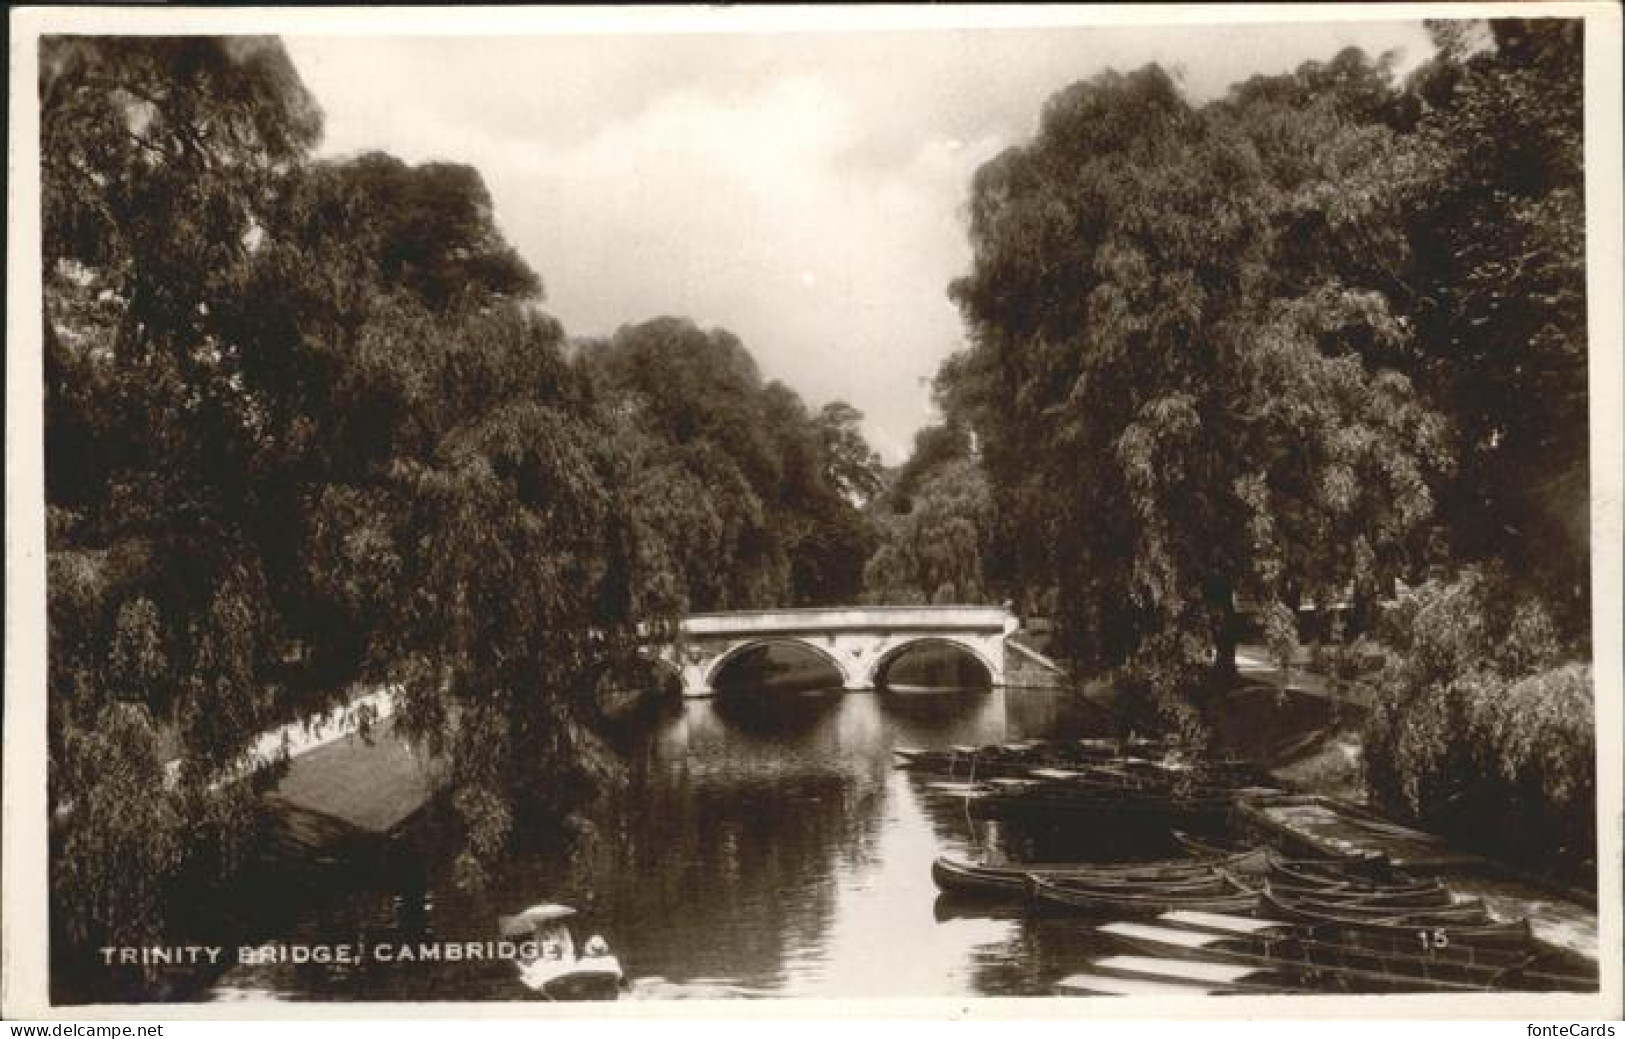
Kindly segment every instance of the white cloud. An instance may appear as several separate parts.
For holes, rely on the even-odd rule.
[[[502,230],[544,277],[549,307],[574,334],[604,334],[622,324],[675,313],[734,330],[755,353],[765,374],[791,384],[814,407],[839,396],[867,413],[870,439],[891,462],[906,456],[914,430],[930,417],[927,380],[963,335],[945,288],[970,262],[961,215],[973,170],[1003,147],[1029,135],[1046,96],[1109,65],[1130,69],[1153,59],[1180,70],[1185,88],[1199,100],[1254,72],[1279,72],[1352,43],[1373,51],[1403,45],[1412,64],[1427,52],[1420,25],[1350,24],[1291,28],[1062,30],[773,36],[289,39],[289,50],[328,115],[326,154],[380,148],[413,162],[434,158],[471,163],[484,173]]]

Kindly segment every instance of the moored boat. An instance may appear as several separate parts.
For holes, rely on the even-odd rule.
[[[1032,873],[1028,878],[1029,897],[1037,904],[1049,910],[1107,916],[1151,916],[1177,909],[1191,909],[1214,912],[1235,913],[1252,911],[1258,905],[1259,895],[1231,882],[1217,891],[1187,892],[1172,890],[1137,892],[1127,888],[1087,886],[1076,883],[1063,884]]]
[[[1446,907],[1454,905],[1454,896],[1448,886],[1436,880],[1409,885],[1381,886],[1377,885],[1333,884],[1318,886],[1304,886],[1271,879],[1267,882],[1271,890],[1284,897],[1310,900],[1326,903],[1412,907],[1420,909]]]
[[[1527,917],[1512,921],[1487,920],[1479,922],[1451,921],[1437,924],[1423,923],[1402,914],[1378,918],[1341,911],[1337,908],[1314,908],[1300,901],[1283,900],[1267,890],[1262,893],[1262,908],[1268,915],[1337,929],[1348,938],[1356,938],[1362,943],[1377,939],[1410,947],[1429,945],[1436,947],[1527,947],[1533,938]]]
[[[1097,929],[1131,947],[1158,955],[1186,955],[1202,958],[1260,957],[1280,961],[1298,961],[1322,967],[1345,967],[1383,974],[1475,984],[1500,990],[1584,991],[1596,988],[1597,976],[1557,950],[1538,946],[1497,949],[1415,943],[1405,948],[1373,948],[1306,925],[1280,925],[1255,933],[1222,932],[1181,925],[1176,914],[1166,914],[1148,922],[1121,921]]]
[[[1219,873],[1215,873],[1175,878],[1139,878],[1105,877],[1082,875],[1048,875],[1043,878],[1059,888],[1084,891],[1121,892],[1138,896],[1222,894],[1236,890],[1233,882]]]
[[[1419,953],[1403,954],[1297,937],[1230,936],[1133,921],[1119,921],[1096,929],[1131,949],[1151,955],[1256,966],[1286,973],[1317,987],[1335,987],[1354,992],[1469,991],[1583,989],[1594,982],[1575,976],[1537,969],[1533,956],[1496,963],[1474,962]]]
[[[1184,981],[1146,977],[1125,977],[1085,971],[1070,975],[1055,983],[1054,991],[1059,995],[1102,996],[1124,996],[1145,998],[1162,997],[1184,998],[1192,996],[1225,995],[1248,991],[1242,988],[1217,982]]]
[[[1417,926],[1481,925],[1494,921],[1482,900],[1465,900],[1441,906],[1421,907],[1375,899],[1343,901],[1289,896],[1271,887],[1268,891],[1274,903],[1288,912],[1304,913]]]
[[[1343,883],[1398,884],[1417,883],[1418,878],[1393,868],[1389,862],[1380,855],[1359,858],[1339,859],[1292,858],[1277,855],[1272,858],[1270,870],[1272,876],[1290,884],[1315,885]]]
[[[1394,870],[1386,857],[1381,852],[1334,857],[1307,858],[1287,856],[1271,848],[1269,854],[1269,867],[1272,874],[1279,874],[1285,879],[1309,883],[1347,881],[1362,881],[1376,883],[1410,881],[1414,879]],[[1170,831],[1175,841],[1196,857],[1217,858],[1235,854],[1235,850],[1175,828]],[[1269,845],[1254,845],[1265,849]]]
[[[1206,994],[1275,994],[1307,991],[1291,974],[1261,966],[1226,964],[1134,955],[1115,955],[1099,959],[1090,964],[1093,975],[1205,990]]]
[[[1214,877],[1219,868],[1244,876],[1265,866],[1267,852],[1262,848],[1233,854],[1216,861],[1177,859],[1132,863],[1029,863],[975,864],[944,857],[933,860],[932,878],[943,893],[981,897],[1026,897],[1028,875],[1116,884],[1143,882],[1162,882]]]

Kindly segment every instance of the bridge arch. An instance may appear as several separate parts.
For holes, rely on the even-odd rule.
[[[791,646],[808,652],[821,660],[833,669],[843,687],[851,684],[851,672],[838,657],[827,648],[808,639],[792,636],[769,636],[750,639],[733,646],[710,662],[705,671],[703,681],[706,688],[714,692],[718,690],[716,680],[728,666],[750,651],[777,645]]]
[[[971,658],[982,668],[990,687],[999,684],[1002,672],[980,647],[968,641],[949,636],[928,635],[904,640],[888,648],[875,658],[864,677],[866,685],[878,688],[887,668],[898,658],[910,651],[925,646],[942,646],[950,648]]]

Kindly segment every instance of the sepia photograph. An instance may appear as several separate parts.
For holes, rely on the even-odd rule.
[[[542,8],[391,20],[365,11],[33,11],[12,25],[12,189],[7,451],[5,1016],[88,1016],[110,1007],[250,1017],[269,1005],[501,1004],[544,1013],[584,1002],[784,1009],[912,999],[1086,1018],[1105,1005],[1217,1017],[1369,1004],[1428,1014],[1620,1007],[1619,9],[1561,5],[1016,10],[639,8],[590,18]]]

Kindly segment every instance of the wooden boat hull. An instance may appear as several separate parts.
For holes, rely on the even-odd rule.
[[[1307,886],[1346,883],[1385,884],[1403,884],[1416,883],[1417,879],[1395,869],[1382,856],[1343,860],[1288,858],[1277,855],[1271,858],[1270,875],[1286,883]]]
[[[1387,887],[1344,885],[1315,887],[1286,884],[1272,879],[1269,883],[1270,889],[1282,897],[1326,904],[1345,904],[1357,906],[1408,907],[1418,909],[1436,909],[1449,907],[1456,903],[1449,887],[1437,882],[1405,887]]]
[[[1202,984],[1143,977],[1125,977],[1085,971],[1070,975],[1055,984],[1054,990],[1057,995],[1070,996],[1123,996],[1143,998],[1207,996],[1241,993],[1249,990],[1221,984]]]
[[[1451,921],[1441,924],[1425,924],[1408,920],[1376,919],[1336,911],[1310,908],[1300,903],[1284,902],[1267,891],[1262,894],[1262,908],[1268,915],[1336,930],[1348,938],[1358,935],[1361,944],[1379,939],[1413,949],[1425,942],[1434,945],[1465,947],[1525,948],[1529,946],[1532,936],[1527,918],[1506,922],[1468,923]]]
[[[1276,904],[1296,912],[1318,916],[1392,923],[1414,926],[1483,925],[1494,922],[1482,900],[1474,900],[1433,907],[1421,907],[1391,903],[1379,900],[1355,901],[1335,901],[1285,896],[1271,887]]]
[[[1142,878],[1118,878],[1070,875],[1051,875],[1043,878],[1051,884],[1061,889],[1101,892],[1118,892],[1135,896],[1158,897],[1165,895],[1184,896],[1232,894],[1236,891],[1234,884],[1218,873],[1181,878],[1162,879]]]
[[[975,898],[1024,899],[1027,893],[1026,874],[1000,869],[986,869],[964,865],[939,857],[932,863],[932,879],[943,894]]]
[[[1474,972],[1469,968],[1452,969],[1451,964],[1395,957],[1303,941],[1276,942],[1198,935],[1191,942],[1176,929],[1124,922],[1106,925],[1098,930],[1130,948],[1154,957],[1182,958],[1260,968],[1320,990],[1328,989],[1355,992],[1454,991],[1493,991],[1493,971]]]
[[[1223,884],[1210,875],[1183,874],[1166,877],[1154,874],[1112,873],[1085,867],[980,867],[959,863],[947,858],[939,858],[932,863],[932,878],[942,893],[965,897],[1020,899],[1027,898],[1029,874],[1063,883],[1075,881],[1098,886],[1129,888],[1141,884],[1169,884],[1199,882],[1206,884]]]
[[[1126,922],[1105,925],[1098,930],[1128,947],[1157,956],[1184,956],[1229,962],[1279,966],[1316,972],[1343,971],[1350,982],[1372,991],[1404,991],[1416,988],[1545,991],[1594,991],[1597,978],[1540,965],[1538,957],[1521,950],[1474,957],[1472,949],[1417,947],[1410,951],[1379,950],[1353,944],[1319,940],[1306,934],[1280,935],[1222,935],[1164,926],[1153,920],[1145,924]]]
[[[1252,911],[1258,905],[1258,895],[1252,892],[1232,890],[1201,894],[1172,892],[1138,895],[1124,890],[1060,885],[1033,874],[1029,879],[1029,896],[1036,905],[1051,911],[1102,916],[1152,916],[1173,910],[1185,909],[1227,913]]]
[[[937,887],[944,893],[977,897],[1026,897],[1028,874],[1054,879],[1073,879],[1108,884],[1175,881],[1216,878],[1218,868],[1243,874],[1259,869],[1265,863],[1267,854],[1263,848],[1234,854],[1220,861],[1164,860],[1141,863],[1106,864],[1084,863],[981,865],[940,857],[933,861],[932,875]]]
[[[1254,966],[1213,963],[1132,955],[1115,955],[1098,959],[1091,964],[1093,975],[1169,986],[1176,985],[1211,994],[1277,994],[1307,991],[1291,975]]]

